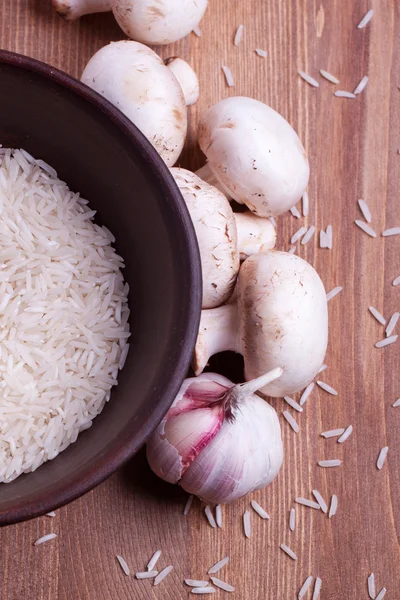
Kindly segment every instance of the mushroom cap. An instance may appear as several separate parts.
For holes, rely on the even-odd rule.
[[[182,90],[176,78],[158,55],[149,48],[138,42],[127,40],[109,44],[101,49],[91,58],[84,71],[81,80],[106,98],[126,115],[142,132],[153,145],[169,167],[178,159],[183,147],[187,130],[187,110]]]
[[[242,265],[238,279],[238,313],[241,317],[240,322],[240,333],[245,364],[245,379],[251,380],[276,367],[282,367],[284,372],[281,377],[264,387],[262,392],[272,397],[282,397],[299,391],[305,388],[317,374],[324,360],[328,338],[328,315],[326,294],[322,281],[312,266],[300,257],[283,252],[270,251],[251,256]]]
[[[289,123],[277,112],[265,104],[247,97],[231,97],[218,102],[206,112],[199,125],[199,144],[207,158],[210,169],[235,201],[246,204],[250,210],[259,216],[265,217],[281,215],[296,204],[306,189],[309,178],[309,164],[303,147],[296,133]]]
[[[185,200],[195,228],[201,256],[203,287],[202,308],[213,308],[219,306],[228,300],[233,292],[239,268],[239,253],[237,247],[237,235],[236,222],[228,200],[220,191],[203,181],[193,173],[181,168],[172,168],[171,172]]]
[[[114,15],[121,28],[129,38],[148,44],[168,44],[176,41],[186,36],[196,27],[202,18],[206,9],[208,0],[112,0],[112,7]]]

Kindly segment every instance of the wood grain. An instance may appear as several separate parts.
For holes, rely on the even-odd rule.
[[[209,566],[227,554],[232,560],[220,576],[238,586],[234,596],[237,600],[294,600],[303,581],[310,573],[323,578],[321,600],[361,600],[367,597],[367,575],[374,571],[378,590],[386,585],[389,599],[399,599],[400,467],[400,409],[390,407],[400,393],[398,379],[400,356],[398,344],[377,351],[373,344],[384,336],[383,329],[367,311],[371,303],[387,317],[399,308],[399,289],[390,284],[400,273],[400,238],[370,239],[352,224],[360,216],[355,201],[365,197],[373,213],[373,226],[377,232],[400,224],[398,189],[400,170],[399,68],[400,64],[400,4],[395,0],[345,1],[339,0],[212,0],[201,27],[202,37],[191,36],[161,51],[163,57],[179,54],[191,62],[201,77],[202,99],[190,112],[190,134],[181,165],[196,169],[202,161],[196,145],[195,130],[199,115],[214,102],[229,95],[249,95],[269,103],[291,121],[308,149],[312,170],[310,185],[311,212],[305,223],[323,227],[333,224],[334,250],[319,250],[316,237],[298,252],[316,266],[328,290],[343,285],[344,291],[330,302],[330,343],[327,359],[328,369],[320,376],[340,392],[336,398],[315,389],[298,420],[301,432],[297,435],[282,421],[286,460],[279,477],[268,489],[253,495],[273,517],[266,522],[252,515],[253,538],[244,539],[241,519],[249,498],[224,509],[224,530],[215,532],[207,524],[197,502],[187,518],[181,516],[186,497],[179,489],[161,483],[148,471],[143,454],[92,493],[57,512],[56,519],[45,517],[0,531],[0,597],[5,600],[78,600],[141,599],[176,600],[188,597],[183,578],[203,578]],[[88,58],[104,44],[123,37],[111,15],[103,14],[68,23],[53,15],[49,0],[0,0],[0,37],[2,47],[38,58],[79,77]],[[114,557],[122,553],[133,571],[143,569],[155,549],[163,549],[160,568],[173,563],[175,570],[159,588],[124,576]],[[315,76],[322,67],[340,77],[340,88],[352,91],[365,73],[371,78],[365,92],[354,100],[334,98],[332,84],[321,80],[320,89],[312,89],[295,74],[301,68]],[[291,534],[287,519],[295,496],[309,497],[316,487],[327,500],[334,492],[339,498],[338,514],[330,520],[320,512],[296,506],[297,528]],[[278,247],[288,250],[290,236],[301,224],[288,214],[278,220]],[[344,445],[318,437],[321,431],[354,424],[353,436]],[[231,67],[236,85],[228,90],[220,70],[221,63]],[[32,544],[37,537],[54,530],[59,538],[35,549]],[[376,10],[372,22],[362,31],[355,27],[370,6]],[[388,461],[380,473],[375,466],[380,448],[389,445]],[[318,459],[342,458],[341,468],[321,470]],[[243,22],[246,33],[238,49],[232,44],[235,28]],[[283,541],[299,555],[295,563],[278,549]],[[255,47],[269,51],[266,60],[255,56]],[[274,406],[281,412],[284,403],[275,399]]]

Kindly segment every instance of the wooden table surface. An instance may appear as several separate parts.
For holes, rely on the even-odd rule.
[[[250,498],[224,508],[224,530],[213,530],[206,521],[198,502],[186,518],[181,514],[187,497],[177,488],[163,484],[150,474],[142,454],[116,475],[83,498],[57,511],[56,518],[45,517],[0,530],[0,599],[5,600],[176,600],[189,597],[183,578],[203,578],[210,565],[228,554],[232,561],[219,575],[236,586],[236,600],[294,600],[303,581],[309,574],[322,577],[321,600],[367,600],[367,575],[374,571],[378,591],[385,585],[389,600],[400,599],[399,539],[400,523],[400,410],[391,406],[400,393],[399,374],[400,362],[399,343],[377,350],[373,344],[384,336],[384,330],[367,311],[371,304],[388,317],[399,309],[400,288],[392,287],[392,280],[400,274],[400,237],[381,238],[382,230],[399,225],[400,135],[400,3],[393,0],[212,0],[201,27],[202,38],[192,35],[161,51],[163,57],[178,54],[190,61],[201,79],[201,100],[190,112],[190,134],[181,165],[197,169],[202,159],[196,147],[195,130],[199,115],[211,104],[230,95],[250,95],[273,106],[293,124],[306,146],[311,162],[310,196],[311,210],[307,219],[297,220],[288,214],[278,219],[278,248],[288,249],[291,234],[303,224],[324,228],[333,224],[334,242],[332,251],[320,249],[317,236],[307,245],[297,251],[317,268],[328,290],[340,285],[345,289],[330,302],[330,342],[326,361],[329,367],[320,377],[339,391],[337,398],[315,389],[302,415],[294,414],[301,427],[297,435],[282,421],[286,460],[279,477],[269,488],[253,495],[272,515],[268,522],[252,514],[252,538],[244,538],[241,518]],[[0,46],[38,58],[79,77],[90,55],[107,43],[124,37],[110,14],[96,15],[70,24],[53,14],[50,0],[0,0]],[[158,566],[174,565],[174,571],[159,587],[124,576],[115,559],[117,553],[125,557],[133,572],[144,569],[150,556],[159,547],[163,553]],[[296,506],[297,526],[292,534],[288,526],[289,511],[296,496],[310,497],[316,487],[327,500],[336,493],[339,500],[338,514],[330,520],[322,512]],[[366,90],[354,100],[334,97],[334,86],[317,75],[321,67],[340,77],[340,88],[351,91],[366,73],[370,79]],[[356,202],[363,197],[371,208],[377,239],[369,238],[353,224],[360,215]],[[354,434],[342,445],[319,437],[320,432],[353,424]],[[298,77],[299,68],[319,78],[320,89],[313,89]],[[223,63],[231,67],[236,87],[227,88],[220,68]],[[387,464],[379,472],[375,465],[381,447],[390,446]],[[341,468],[321,469],[316,461],[333,458],[343,459]],[[59,538],[39,547],[31,546],[35,539],[53,531]],[[234,30],[242,22],[246,28],[241,46],[233,47]],[[364,30],[355,27],[370,7],[376,15]],[[278,548],[284,542],[299,556],[295,563]],[[268,58],[256,57],[255,47],[267,50]],[[281,412],[284,401],[274,400],[273,405]]]

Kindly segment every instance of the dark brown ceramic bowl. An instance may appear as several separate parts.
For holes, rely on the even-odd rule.
[[[110,401],[90,429],[82,433],[76,442],[54,460],[8,484],[0,484],[0,524],[9,524],[41,515],[80,496],[101,482],[136,453],[169,408],[187,372],[198,328],[201,299],[200,261],[194,230],[182,198],[167,168],[154,149],[134,125],[109,103],[90,89],[67,75],[35,60],[0,50],[0,143],[4,146],[22,148],[52,165],[71,188],[89,200],[92,208],[98,211],[98,219],[115,234],[117,250],[126,261],[125,276],[130,286],[131,346],[127,361]]]

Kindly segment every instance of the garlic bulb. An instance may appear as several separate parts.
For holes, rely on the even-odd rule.
[[[226,503],[231,502],[254,490],[264,487],[275,478],[282,464],[283,452],[279,420],[274,409],[254,392],[282,375],[282,369],[277,368],[265,375],[244,384],[234,385],[230,380],[215,373],[209,373],[185,380],[172,406],[147,443],[147,456],[151,469],[161,478],[171,483],[179,483],[183,489],[210,503]]]

